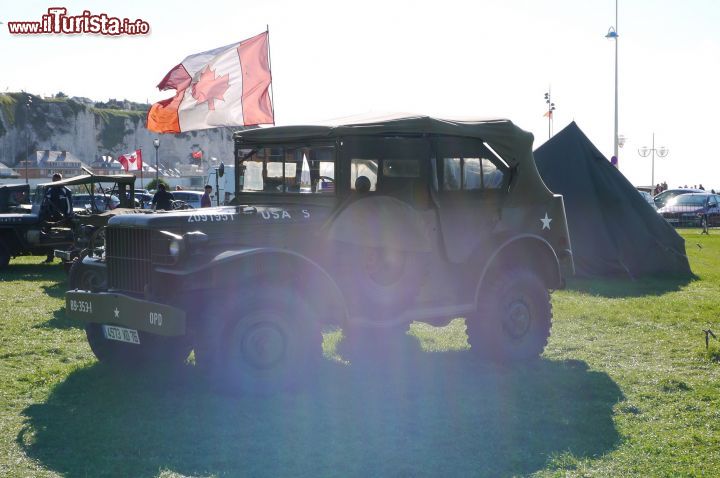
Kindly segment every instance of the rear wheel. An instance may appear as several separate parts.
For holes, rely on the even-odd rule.
[[[6,245],[2,239],[0,239],[0,270],[5,268],[9,265],[10,257],[11,259],[9,249]]]
[[[197,363],[211,378],[216,385],[225,390],[265,394],[292,387],[301,383],[310,381],[315,374],[315,368],[322,357],[322,334],[314,311],[305,301],[287,289],[274,288],[260,292],[242,300],[235,298],[227,300],[219,299],[210,305],[202,323],[197,325],[203,329],[195,349]]]
[[[536,358],[542,353],[550,336],[552,312],[548,291],[539,277],[531,271],[519,269],[511,269],[501,275],[484,290],[477,312],[466,319],[468,340],[475,355],[485,358],[501,361],[524,360]]]

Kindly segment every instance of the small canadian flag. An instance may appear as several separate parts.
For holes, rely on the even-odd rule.
[[[117,159],[126,171],[142,170],[143,163],[142,160],[142,151],[139,149],[131,153],[120,155]]]

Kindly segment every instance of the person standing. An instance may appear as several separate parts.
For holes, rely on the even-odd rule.
[[[200,204],[201,208],[212,207],[211,197],[212,191],[212,186],[207,184],[204,188],[204,193],[201,198]]]
[[[152,202],[152,206],[153,210],[172,210],[172,201],[174,200],[174,196],[171,193],[167,192],[166,187],[163,183],[159,183],[157,191],[153,197]]]
[[[46,210],[45,217],[47,221],[57,222],[70,217],[72,214],[72,193],[66,186],[52,186],[47,189],[45,196],[45,204]],[[54,252],[51,250],[47,255],[45,262],[51,264],[54,260]],[[62,180],[62,175],[59,173],[55,173],[52,178],[52,182],[57,182]]]

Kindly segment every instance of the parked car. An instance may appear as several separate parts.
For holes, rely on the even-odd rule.
[[[692,193],[705,193],[705,191],[697,189],[691,188],[678,188],[676,189],[669,189],[662,192],[658,194],[654,197],[654,201],[657,209],[663,208],[669,200],[681,194]]]
[[[197,191],[184,191],[171,191],[173,197],[176,201],[179,200],[185,203],[191,208],[197,209],[201,207],[201,199],[204,193]]]
[[[708,193],[690,193],[679,195],[670,200],[666,205],[657,211],[670,223],[675,226],[697,227],[712,226],[716,226],[720,225],[720,195]]]
[[[103,212],[114,209],[121,203],[118,197],[114,195],[108,195],[96,194],[91,197],[94,199],[95,207],[93,208],[90,194],[76,194],[72,196],[73,209],[76,210],[78,209],[83,210],[89,209],[94,210],[97,212]]]
[[[145,209],[152,209],[152,202],[153,194],[145,193],[138,193],[136,190],[135,194],[135,198],[136,208]]]

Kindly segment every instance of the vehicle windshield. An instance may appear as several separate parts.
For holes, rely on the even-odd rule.
[[[253,193],[259,192],[275,194],[281,193],[302,194],[335,194],[335,161],[334,146],[316,146],[314,147],[266,147],[253,150],[246,159],[241,162],[240,177],[241,191]]]
[[[669,201],[668,206],[695,206],[700,207],[704,206],[706,200],[706,196],[701,195],[683,194],[676,197]]]

